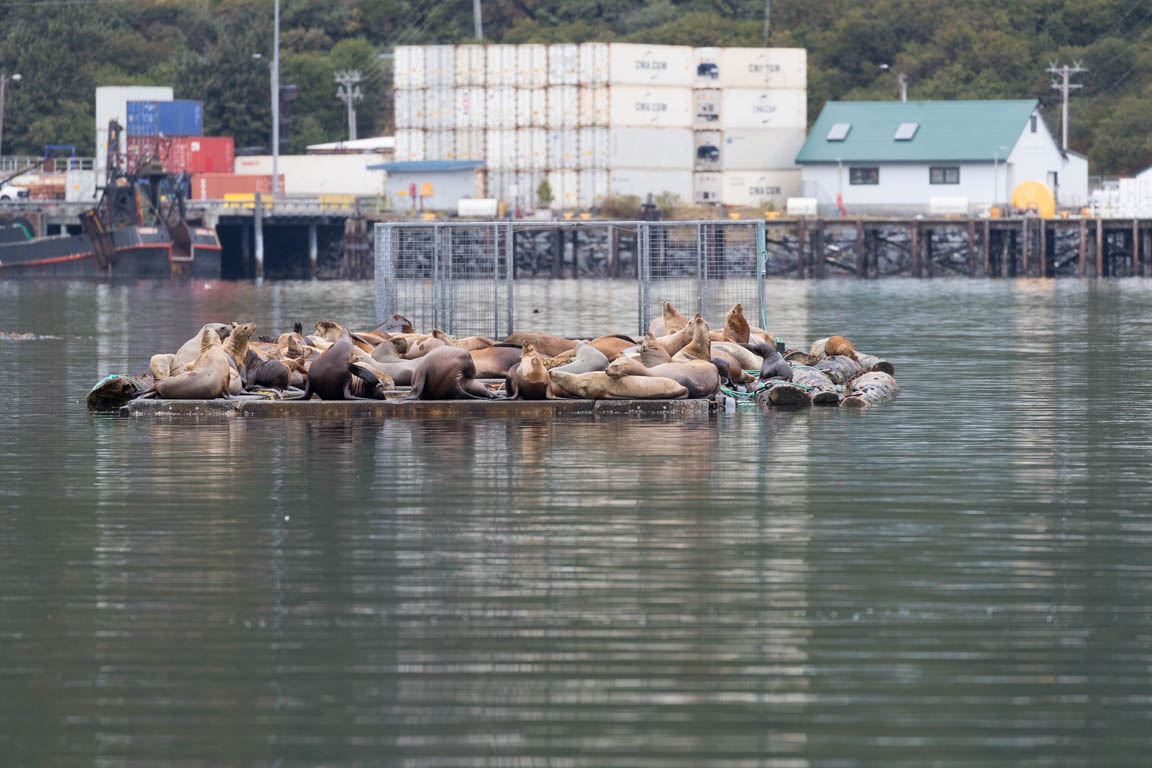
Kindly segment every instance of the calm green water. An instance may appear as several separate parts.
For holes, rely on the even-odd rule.
[[[896,401],[866,412],[736,413],[697,423],[637,419],[538,421],[158,421],[87,414],[81,398],[107,372],[141,370],[152,351],[172,350],[206,320],[253,319],[267,332],[326,318],[369,326],[373,311],[369,283],[161,284],[0,283],[0,332],[49,335],[49,339],[0,341],[0,765],[796,766],[1147,765],[1152,747],[1152,425],[1152,282],[1002,281],[774,283],[770,329],[793,343],[839,331],[894,362],[904,391]],[[536,286],[541,321],[585,330],[607,303],[631,308],[633,285],[566,283],[587,309],[563,315],[546,299],[566,284]],[[614,330],[634,331],[632,308]]]

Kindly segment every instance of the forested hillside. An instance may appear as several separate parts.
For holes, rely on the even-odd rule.
[[[770,44],[808,48],[810,120],[828,99],[889,99],[898,94],[893,70],[909,74],[909,99],[992,98],[1041,98],[1054,131],[1059,129],[1059,99],[1045,70],[1050,62],[1080,61],[1090,70],[1077,78],[1085,87],[1072,98],[1071,148],[1089,154],[1094,174],[1126,174],[1152,163],[1152,0],[773,0]],[[204,100],[206,132],[236,136],[238,147],[268,146],[270,119],[268,64],[272,37],[272,0],[41,0],[0,0],[0,73],[22,73],[23,81],[9,87],[3,151],[38,153],[46,143],[73,144],[86,155],[93,151],[93,87],[114,84],[173,84],[178,97]],[[299,94],[288,136],[292,149],[345,136],[344,106],[335,98],[334,70],[357,68],[366,75],[358,127],[361,136],[390,130],[388,59],[377,56],[400,44],[470,41],[472,34],[471,0],[283,0],[282,5],[282,83],[295,83]],[[482,0],[486,40],[517,43],[610,40],[692,45],[757,46],[764,43],[764,0]]]

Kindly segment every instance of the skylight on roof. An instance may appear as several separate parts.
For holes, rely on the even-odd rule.
[[[894,140],[899,141],[909,141],[913,139],[918,129],[918,123],[911,122],[900,124],[894,136]]]
[[[851,123],[836,123],[831,128],[827,136],[827,141],[844,141],[849,132],[851,127]]]

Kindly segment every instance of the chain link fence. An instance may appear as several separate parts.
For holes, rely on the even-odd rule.
[[[516,277],[564,276],[566,261],[570,262],[575,277],[581,264],[595,263],[603,276],[622,275],[622,269],[634,263],[635,283],[637,333],[646,331],[652,319],[661,315],[662,301],[671,301],[683,314],[701,313],[710,324],[719,328],[729,307],[741,302],[750,321],[763,325],[765,238],[763,223],[735,221],[679,222],[646,222],[568,221],[547,223],[381,223],[375,229],[375,266],[376,311],[379,322],[396,312],[405,315],[420,331],[438,328],[453,336],[481,335],[502,338],[514,331]],[[577,243],[601,244],[602,253],[576,252]],[[620,242],[626,242],[635,249],[630,257],[621,253]],[[556,233],[543,240],[534,235],[546,228]],[[572,247],[570,258],[565,258],[565,237]],[[611,318],[617,328],[626,318]]]

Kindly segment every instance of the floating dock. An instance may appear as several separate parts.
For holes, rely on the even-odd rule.
[[[175,400],[150,399],[132,401],[118,410],[123,417],[220,417],[311,418],[455,418],[459,417],[522,418],[653,416],[680,420],[698,418],[705,419],[719,407],[714,401],[704,399],[682,400],[597,400],[563,399],[539,401],[511,400],[459,400],[425,401],[377,400],[364,401],[216,400]]]

